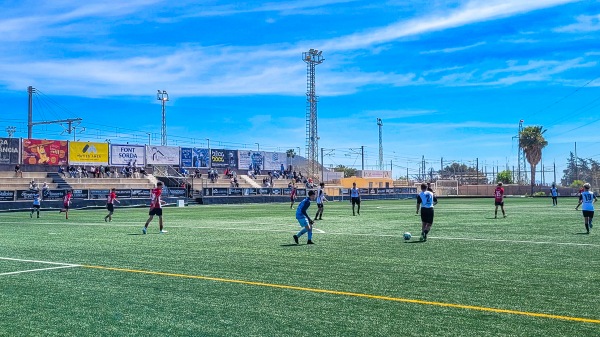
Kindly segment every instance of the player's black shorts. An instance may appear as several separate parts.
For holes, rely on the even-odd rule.
[[[109,212],[114,212],[114,204],[110,203],[107,203],[106,207]]]
[[[352,205],[358,204],[359,206],[360,204],[360,198],[358,197],[352,197],[351,200]]]
[[[40,209],[40,205],[33,205],[32,208],[36,209]]]
[[[432,208],[423,208],[422,206],[421,211],[421,218],[422,222],[433,224],[434,214],[434,209]]]
[[[323,204],[317,204],[317,206],[320,210],[321,209],[323,208]]]
[[[150,209],[149,214],[150,216],[154,216],[154,215],[158,216],[162,216],[162,208],[152,208],[154,209]]]
[[[586,217],[593,218],[594,214],[594,211],[589,211],[583,210],[582,213],[583,213],[583,217]]]
[[[504,204],[504,202],[503,201],[497,202],[499,201],[495,201],[495,206],[503,206]]]

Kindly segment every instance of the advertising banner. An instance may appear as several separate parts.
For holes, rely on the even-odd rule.
[[[174,188],[169,188],[168,193],[169,196],[172,197],[186,197],[187,192],[185,188],[178,188],[172,187]]]
[[[231,169],[238,169],[238,151],[236,150],[214,149],[211,149],[211,168],[225,168],[229,167]]]
[[[44,200],[61,200],[64,198],[66,191],[64,190],[48,190],[48,193],[44,195]],[[17,200],[32,200],[35,193],[40,193],[32,190],[18,190],[17,193]]]
[[[77,199],[88,199],[88,190],[77,189],[73,189],[72,192],[72,198]],[[46,196],[43,197],[46,198]]]
[[[200,148],[181,148],[181,166],[188,168],[206,168],[210,167],[210,157],[208,149]]]
[[[36,164],[55,165],[66,165],[68,157],[68,142],[66,141],[43,140],[33,139],[24,139],[22,149],[22,163],[32,165]]]
[[[132,166],[141,167],[145,166],[145,145],[130,145],[110,144],[110,166]]]
[[[390,178],[391,180],[391,171],[379,170],[358,170],[356,174],[358,176],[356,177],[369,178]]]
[[[15,191],[0,191],[0,201],[14,201],[15,195]]]
[[[110,190],[108,189],[92,189],[90,190],[89,191],[89,198],[92,199],[106,199],[109,194],[110,194]]]
[[[151,165],[169,165],[176,166],[180,165],[180,147],[164,146],[146,146],[146,164]]]
[[[255,188],[244,188],[244,190],[243,195],[247,196],[252,195],[256,195],[257,193],[257,189]]]
[[[0,138],[0,164],[18,164],[19,162],[20,143],[20,139],[16,138]]]
[[[281,168],[282,163],[285,169],[286,167],[286,159],[287,161],[286,153],[274,152],[267,152],[265,153],[264,162],[264,169],[268,171],[280,170]]]
[[[243,195],[243,189],[241,188],[229,188],[229,192],[228,192],[230,196],[239,196]]]
[[[212,188],[212,196],[227,196],[228,194],[228,188]]]
[[[151,194],[151,191],[148,189],[132,189],[131,192],[131,197],[134,198],[150,198]]]
[[[131,190],[129,189],[117,189],[115,192],[118,200],[120,198],[127,199],[131,198]]]
[[[250,170],[254,171],[257,170],[264,170],[265,168],[264,166],[265,152],[240,150],[238,151],[239,157],[238,168],[243,171]]]
[[[69,142],[69,165],[89,165],[94,166],[103,165],[107,165],[109,161],[108,143],[82,142]]]

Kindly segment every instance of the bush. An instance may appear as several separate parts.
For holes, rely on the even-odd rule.
[[[542,191],[538,191],[540,192],[536,192],[532,195],[535,197],[547,196],[546,195],[546,193]]]

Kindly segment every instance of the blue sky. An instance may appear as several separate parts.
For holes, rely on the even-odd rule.
[[[600,159],[600,114],[600,4],[595,1],[548,0],[463,0],[401,1],[303,0],[279,2],[185,1],[132,0],[124,2],[55,0],[46,2],[5,0],[0,20],[0,90],[5,102],[0,127],[17,126],[16,137],[27,137],[27,86],[32,85],[41,92],[34,105],[34,121],[80,117],[85,131],[75,136],[81,140],[146,142],[150,131],[153,143],[160,143],[161,106],[156,99],[156,89],[168,91],[167,122],[169,145],[205,145],[208,137],[212,147],[257,148],[276,151],[299,147],[305,153],[306,64],[301,59],[302,52],[312,48],[322,50],[325,62],[317,67],[317,83],[320,147],[334,150],[325,159],[325,165],[361,165],[356,149],[365,146],[367,168],[376,168],[378,153],[378,130],[375,118],[383,118],[384,163],[394,163],[394,177],[416,169],[423,155],[428,167],[439,168],[441,159],[472,164],[476,159],[491,172],[491,166],[516,165],[518,123],[544,126],[549,144],[543,153],[544,164],[562,169],[576,141],[579,156]],[[72,139],[60,125],[34,126],[33,138]]]

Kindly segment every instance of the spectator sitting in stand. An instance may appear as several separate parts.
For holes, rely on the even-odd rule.
[[[65,171],[63,166],[59,166],[58,170],[58,174],[61,176],[65,177]]]
[[[141,177],[146,177],[148,175],[147,172],[146,172],[144,167],[140,167],[142,168],[139,168],[139,173],[143,176]]]
[[[187,177],[189,175],[189,171],[186,169],[182,167],[180,169],[180,174]]]
[[[20,166],[20,165],[17,164],[15,167],[15,177],[19,177],[22,178],[23,176]]]
[[[197,167],[194,172],[194,178],[201,178],[202,175],[199,169]]]

